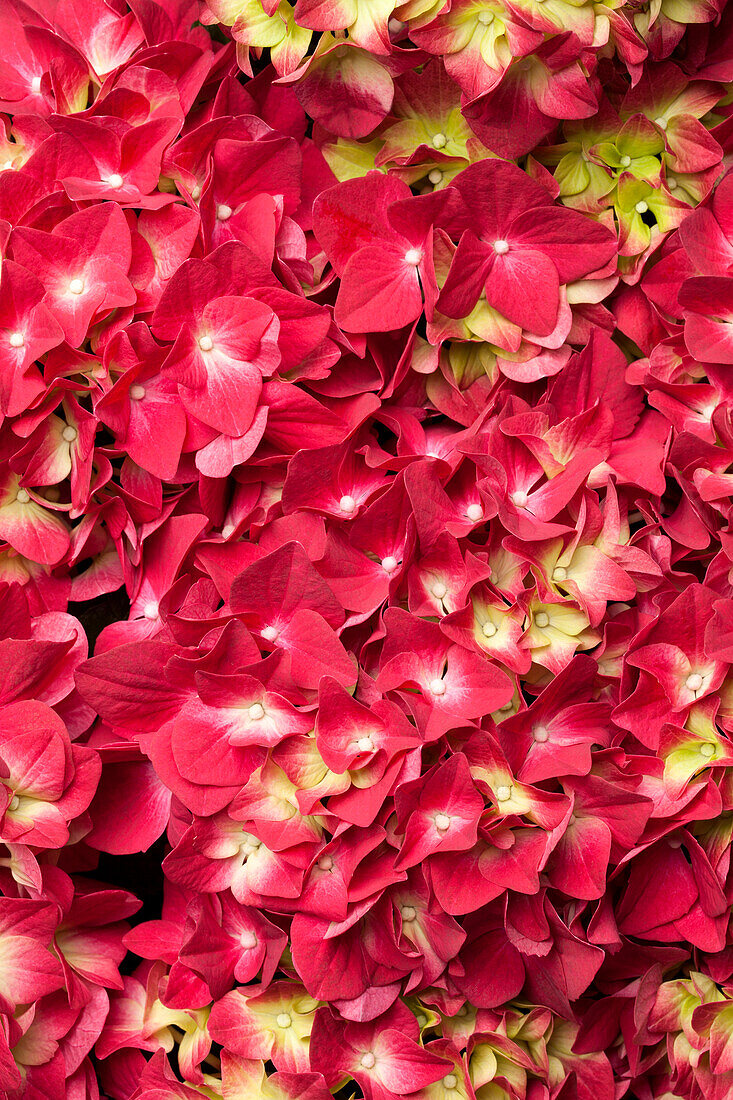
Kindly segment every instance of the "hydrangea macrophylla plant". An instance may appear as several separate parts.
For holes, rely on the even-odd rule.
[[[728,1100],[733,1090],[733,536],[733,339],[733,8],[720,0],[663,0],[655,5],[518,0],[63,0],[10,2],[0,14],[5,49],[0,89],[0,1093],[9,1100],[403,1100]]]

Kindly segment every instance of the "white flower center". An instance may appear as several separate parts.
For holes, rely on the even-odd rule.
[[[368,735],[358,739],[356,743],[360,752],[371,752],[374,748],[374,744],[372,738]]]
[[[262,842],[257,838],[250,834],[246,834],[246,838],[240,846],[240,850],[245,857],[247,857],[257,851],[260,847]]]
[[[85,286],[84,281],[80,278],[75,278],[70,281],[68,289],[73,295],[80,295],[84,292]]]
[[[507,785],[501,785],[496,790],[496,795],[497,801],[502,802],[508,801],[511,797],[511,786]]]
[[[159,617],[159,606],[157,602],[151,601],[144,605],[143,614],[146,619],[153,620]]]
[[[622,167],[626,167],[630,166],[631,162],[631,156],[625,155],[620,158],[620,164]]]
[[[489,11],[482,11],[478,13],[477,19],[479,23],[486,26],[490,25],[493,21],[494,17],[493,13]]]
[[[635,204],[635,211],[641,215],[647,212],[649,209],[648,205],[645,201],[641,200]]]
[[[347,494],[342,496],[339,502],[339,507],[341,511],[347,514],[352,514],[356,508],[356,502],[353,496]]]
[[[31,85],[31,89],[33,94],[39,94],[41,89],[42,78],[40,76],[32,77]]]
[[[436,582],[432,587],[431,591],[433,596],[438,600],[442,600],[446,596],[447,592],[447,588],[445,584],[441,582]]]
[[[556,581],[562,581],[566,580],[567,576],[567,569],[561,566],[557,566],[553,571],[552,575],[552,579]]]
[[[374,1067],[376,1063],[376,1059],[374,1054],[370,1051],[365,1053],[362,1057],[360,1061],[361,1066],[366,1069],[370,1069]]]
[[[22,504],[27,504],[30,500],[30,496],[28,492],[23,488],[18,490],[16,497],[16,501]]]
[[[546,612],[540,611],[542,612],[537,613],[534,620],[537,626],[542,629],[546,628],[550,622],[549,616]]]
[[[261,703],[257,702],[248,707],[248,714],[249,718],[255,721],[261,720],[265,715],[265,710]]]
[[[114,173],[107,177],[106,181],[109,186],[113,188],[118,188],[122,186],[123,182],[123,178],[119,173]]]
[[[415,266],[419,265],[423,257],[422,251],[416,248],[410,248],[405,254],[404,258],[406,263]]]
[[[78,434],[77,429],[72,426],[67,424],[62,431],[62,436],[63,440],[70,443],[76,441]]]
[[[433,136],[432,141],[434,148],[439,149],[443,149],[447,144],[447,139],[446,135],[442,132],[438,132]]]
[[[398,561],[396,557],[389,555],[382,559],[381,564],[383,569],[388,573],[392,573],[397,569]]]
[[[200,337],[198,341],[198,345],[201,350],[205,352],[211,351],[214,345],[211,336],[205,335]]]
[[[231,207],[225,204],[221,204],[217,206],[216,216],[219,221],[226,221],[231,217],[233,212]]]
[[[703,677],[698,673],[692,673],[686,678],[685,685],[690,691],[697,692],[702,688],[704,681]]]
[[[477,522],[481,520],[484,514],[481,505],[475,503],[469,505],[466,510],[467,517],[473,522]]]
[[[713,756],[715,752],[715,746],[710,743],[703,743],[700,748],[700,752],[704,757],[709,758]]]
[[[678,185],[678,181],[673,177],[667,177],[667,186],[670,191],[677,189]]]
[[[267,626],[262,629],[261,634],[264,639],[269,642],[274,642],[277,638],[279,633],[276,627],[272,626]]]
[[[430,683],[429,687],[432,694],[440,696],[446,693],[446,685],[444,680],[440,678],[435,678]]]
[[[250,931],[245,931],[241,933],[239,940],[241,946],[246,950],[250,950],[256,947],[258,942],[256,935]]]
[[[19,348],[24,346],[25,342],[24,336],[22,332],[12,332],[9,337],[9,343],[11,347],[15,348]]]
[[[435,816],[434,821],[436,828],[439,832],[444,832],[448,830],[451,824],[451,819],[448,815],[440,813]]]
[[[430,171],[428,175],[428,179],[431,184],[436,185],[442,181],[443,177],[443,172],[439,169],[435,168]]]
[[[408,905],[401,906],[401,916],[403,921],[409,923],[413,922],[416,919],[417,913],[416,909],[412,906]]]
[[[533,731],[533,738],[535,742],[544,743],[548,741],[549,737],[549,733],[546,727],[542,726],[536,726]]]
[[[145,397],[146,393],[144,386],[138,383],[135,383],[130,386],[129,393],[130,398],[136,401],[142,400]]]
[[[501,255],[505,255],[509,250],[509,243],[503,239],[499,239],[494,242],[493,247],[496,254]]]
[[[517,507],[522,508],[526,507],[528,500],[528,494],[522,490],[516,490],[510,494],[510,498],[513,504]]]
[[[442,1083],[445,1088],[449,1090],[453,1090],[457,1087],[458,1081],[456,1075],[452,1074],[448,1074],[442,1079]]]
[[[483,624],[482,629],[482,633],[485,638],[490,638],[496,635],[498,627],[492,622],[488,621]]]
[[[291,1016],[287,1013],[282,1013],[277,1016],[276,1022],[279,1028],[285,1029],[290,1027],[292,1023]]]

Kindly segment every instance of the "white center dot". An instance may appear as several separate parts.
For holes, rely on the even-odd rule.
[[[482,629],[482,633],[484,637],[489,638],[495,636],[498,630],[497,626],[492,622],[488,621],[483,624]]]
[[[388,573],[394,572],[397,568],[398,562],[396,557],[389,555],[382,559],[381,564],[383,569]]]
[[[219,221],[226,221],[231,217],[233,212],[231,207],[225,204],[221,204],[217,206],[216,216]]]
[[[357,740],[357,747],[360,752],[371,752],[374,748],[374,744],[372,738],[369,736],[365,736]]]
[[[704,757],[709,758],[713,756],[715,752],[715,746],[710,743],[703,743],[700,748],[700,752]]]
[[[15,348],[19,348],[24,346],[25,342],[24,336],[22,332],[12,332],[9,337],[9,343],[11,347]]]
[[[416,910],[413,906],[405,905],[401,909],[401,916],[403,921],[409,923],[415,921],[417,914]]]
[[[248,715],[251,720],[257,721],[262,719],[266,713],[261,703],[257,702],[248,707]]]
[[[439,149],[445,148],[447,144],[447,138],[445,134],[440,131],[433,136],[432,141],[434,148]]]
[[[678,181],[673,177],[667,177],[667,186],[670,191],[676,190],[678,186]]]
[[[438,600],[442,600],[446,596],[447,592],[447,587],[444,583],[440,582],[436,582],[433,586],[431,590],[432,595]]]
[[[457,1087],[458,1081],[456,1075],[452,1074],[448,1074],[442,1079],[442,1083],[445,1088],[449,1090],[453,1090]]]
[[[145,604],[143,611],[144,617],[149,620],[154,620],[158,618],[159,614],[159,607],[158,602],[152,601]]]
[[[82,279],[79,278],[75,278],[70,281],[68,290],[69,289],[70,293],[77,295],[81,295],[84,291],[84,283]]]
[[[251,931],[243,931],[239,938],[240,945],[246,950],[250,950],[257,946],[257,936]]]
[[[509,250],[509,243],[505,240],[499,239],[494,242],[493,247],[496,254],[501,255],[505,255]]]
[[[356,508],[356,502],[353,496],[347,494],[342,496],[339,502],[339,509],[346,514],[352,514]]]
[[[123,182],[123,177],[117,173],[112,173],[106,180],[108,185],[113,188],[118,188],[122,186]]]
[[[620,158],[620,164],[622,167],[626,167],[630,166],[631,162],[631,156],[625,155]]]
[[[493,21],[494,17],[493,13],[489,11],[482,11],[478,13],[477,19],[479,23],[486,26],[490,25]]]
[[[448,830],[451,824],[451,818],[447,815],[442,813],[435,816],[434,822],[437,830],[441,832],[444,832]]]
[[[516,490],[510,494],[510,499],[515,506],[521,508],[527,507],[528,499],[528,494],[522,490]]]
[[[78,434],[77,429],[70,425],[66,425],[62,432],[62,437],[65,441],[70,443],[76,441]]]
[[[502,802],[508,801],[511,797],[511,786],[507,785],[501,785],[496,790],[496,795],[497,801]]]
[[[28,492],[23,488],[18,490],[16,497],[16,501],[22,504],[27,504],[30,500],[30,496]]]
[[[268,626],[262,629],[261,634],[264,639],[269,642],[273,642],[277,639],[279,631],[273,626]]]
[[[698,673],[693,673],[686,678],[685,685],[690,691],[697,692],[702,688],[704,681],[702,676]]]
[[[534,619],[535,625],[542,629],[546,628],[550,622],[549,615],[545,612],[540,612],[536,614]]]
[[[648,212],[649,208],[647,203],[643,200],[635,203],[635,211],[641,215]]]
[[[130,386],[129,393],[130,398],[136,401],[142,400],[145,396],[146,392],[144,386],[138,383],[135,383]]]
[[[405,254],[404,258],[406,263],[416,266],[420,263],[423,257],[422,251],[416,248],[410,248]]]
[[[542,726],[534,727],[533,734],[533,738],[535,742],[544,743],[548,741],[549,737],[549,733],[546,727]]]
[[[292,1022],[291,1016],[287,1013],[282,1013],[277,1016],[276,1021],[278,1026],[283,1029],[287,1028],[291,1026]]]
[[[556,581],[563,581],[567,579],[567,569],[561,566],[557,566],[553,571],[552,575],[552,579]]]
[[[363,1068],[367,1069],[371,1069],[375,1066],[376,1062],[375,1055],[371,1052],[366,1052],[360,1060],[360,1064]]]
[[[430,683],[429,687],[432,694],[441,696],[446,693],[446,685],[444,680],[440,678],[435,678]]]
[[[198,341],[198,345],[201,350],[205,352],[211,351],[213,348],[213,341],[211,337],[207,335],[201,336]]]
[[[388,21],[388,29],[391,35],[398,35],[405,27],[405,23],[398,19],[393,17]]]
[[[467,517],[473,522],[477,522],[482,519],[484,514],[481,505],[475,503],[469,505],[466,510]]]
[[[42,80],[41,76],[37,76],[32,78],[31,85],[31,89],[34,94],[39,94],[41,89],[41,84]]]
[[[439,169],[435,168],[430,171],[428,175],[428,179],[431,184],[436,185],[442,181],[443,177],[443,172]]]

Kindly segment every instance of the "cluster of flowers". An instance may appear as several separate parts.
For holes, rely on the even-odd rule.
[[[722,1100],[733,1094],[733,621],[733,173],[733,14],[718,0],[296,0],[7,0],[0,8],[0,417],[0,1092],[11,1100],[326,1100],[333,1095],[388,1100]],[[161,888],[144,909],[120,869],[149,851]]]

